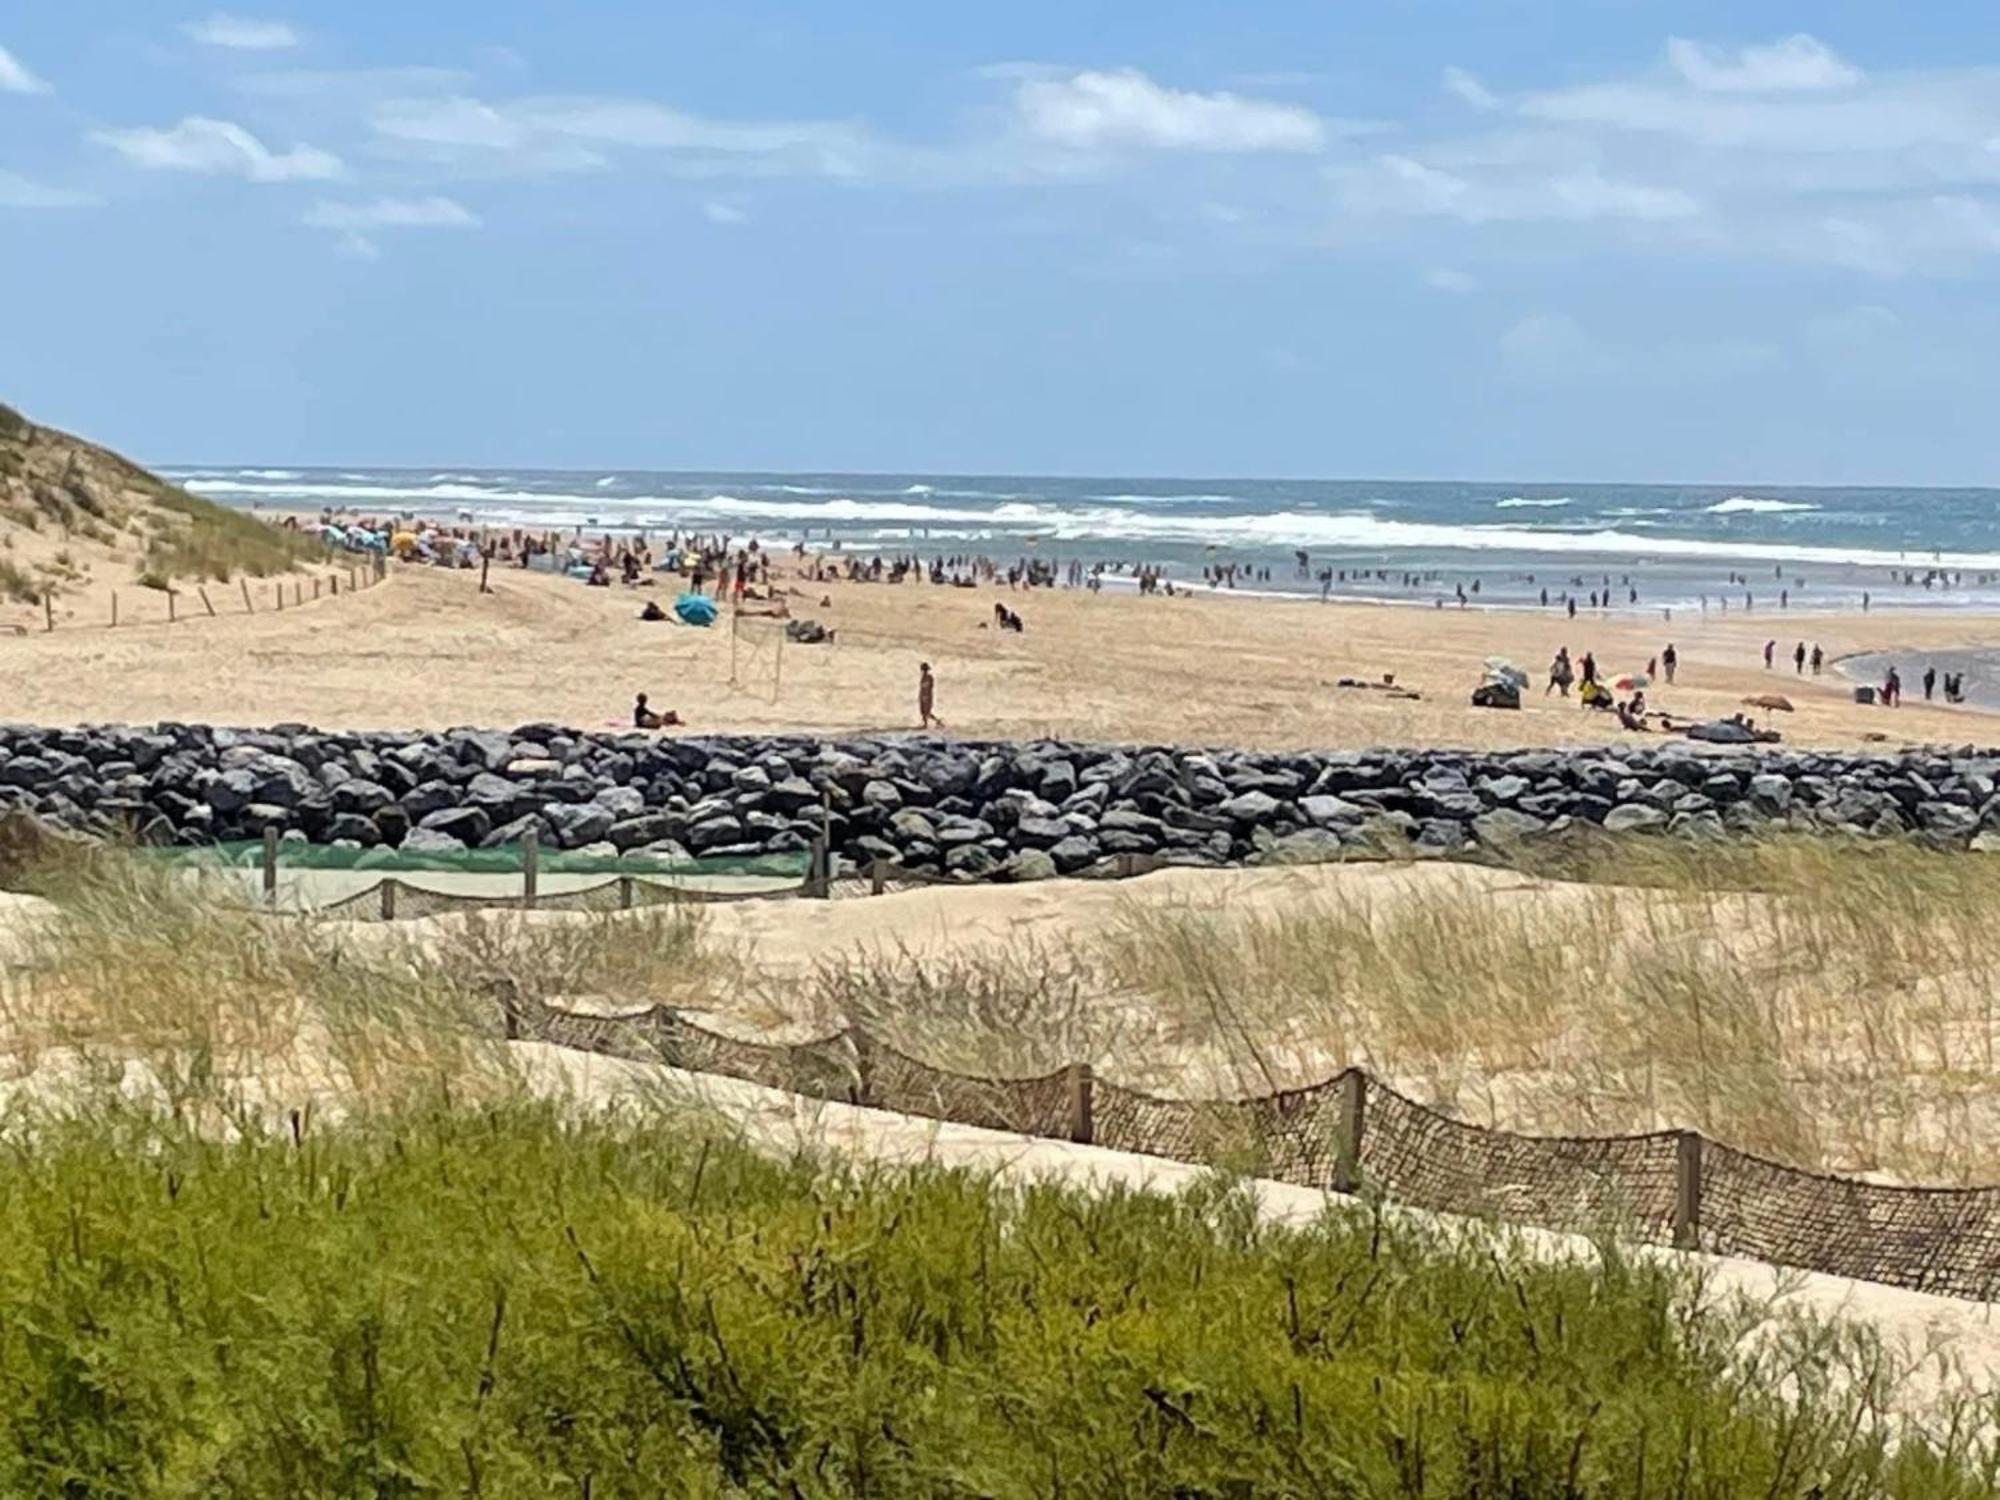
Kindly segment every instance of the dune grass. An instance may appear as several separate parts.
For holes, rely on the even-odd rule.
[[[140,571],[145,578],[229,581],[239,574],[261,578],[288,571],[321,555],[317,540],[275,527],[256,517],[164,485],[151,497],[160,515],[147,541]]]
[[[899,950],[838,955],[787,996],[790,1013],[827,1027],[856,1018],[906,1049],[960,1070],[1021,1077],[1082,1057],[1111,1079],[1185,1098],[1239,1096],[1310,1084],[1359,1063],[1417,1096],[1478,1122],[1531,1133],[1605,1134],[1684,1126],[1796,1165],[1918,1182],[2000,1181],[2000,1015],[2000,860],[1906,842],[1787,838],[1703,846],[1655,838],[1597,839],[1524,854],[1517,874],[1454,881],[1430,866],[1344,884],[1302,871],[1311,893],[1264,911],[1198,898],[1172,900],[1137,882],[1112,928],[1049,950],[958,950],[943,958]]]
[[[1990,1493],[1995,1464],[1970,1401],[1917,1424],[1890,1414],[1901,1371],[1861,1334],[1779,1319],[1755,1304],[1706,1295],[1684,1273],[1618,1259],[1538,1265],[1487,1239],[1449,1240],[1358,1213],[1297,1231],[1260,1226],[1247,1197],[1221,1186],[1181,1198],[1000,1188],[964,1173],[865,1173],[806,1158],[773,1162],[676,1116],[618,1122],[517,1103],[474,1111],[438,1104],[300,1132],[215,1138],[149,1112],[46,1124],[0,1161],[0,1376],[10,1393],[0,1490],[20,1494],[1183,1495],[1967,1496]]]

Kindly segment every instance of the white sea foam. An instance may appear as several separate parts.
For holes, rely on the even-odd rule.
[[[1551,509],[1567,507],[1573,502],[1569,497],[1537,498],[1516,497],[1507,497],[1496,502],[1495,509]]]
[[[1819,507],[1811,503],[1759,497],[1734,496],[1707,507],[1705,512],[1716,515],[1745,514],[1772,514],[1817,511]]]
[[[915,483],[906,488],[902,493],[910,495],[928,495],[934,493],[933,487],[920,483]]]
[[[600,478],[595,482],[598,489],[609,489],[617,487],[621,482],[618,476],[612,475],[607,475]]]
[[[434,485],[455,483],[477,485],[485,482],[483,475],[445,472],[430,475],[430,483]],[[269,477],[295,479],[300,476],[279,474]]]
[[[1105,503],[1076,505],[1024,499],[983,506],[941,503],[943,496],[797,497],[656,494],[613,497],[502,488],[497,478],[489,484],[392,485],[381,483],[206,481],[189,486],[210,495],[447,510],[469,504],[481,519],[495,524],[561,526],[601,523],[630,530],[643,513],[655,527],[725,529],[742,534],[784,530],[863,527],[970,528],[992,532],[999,548],[1035,535],[1047,541],[1087,546],[1152,543],[1324,550],[1352,553],[1477,552],[1540,556],[1692,558],[1850,566],[1907,566],[1916,560],[1969,569],[2000,569],[2000,553],[1934,555],[1881,549],[1831,547],[1642,534],[1643,520],[1624,530],[1406,521],[1366,511],[1329,512],[1286,509],[1254,514],[1196,514],[1170,507],[1152,510]]]

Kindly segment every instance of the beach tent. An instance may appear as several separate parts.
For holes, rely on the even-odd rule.
[[[684,593],[677,598],[674,605],[674,612],[683,623],[705,627],[713,624],[717,616],[717,607],[714,600],[696,593]]]

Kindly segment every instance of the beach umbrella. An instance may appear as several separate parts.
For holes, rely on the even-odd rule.
[[[695,593],[684,593],[677,598],[674,605],[675,614],[683,623],[705,627],[713,624],[717,616],[717,609],[714,599]]]

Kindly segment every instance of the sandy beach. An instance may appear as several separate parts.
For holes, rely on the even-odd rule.
[[[55,629],[0,640],[0,686],[6,718],[42,722],[190,720],[237,724],[301,721],[325,727],[422,728],[555,721],[587,728],[626,723],[636,691],[680,712],[688,733],[793,730],[830,734],[914,730],[917,666],[928,660],[938,676],[937,709],[952,735],[1282,747],[1408,744],[1483,746],[1584,744],[1630,738],[1613,717],[1542,691],[1554,651],[1593,652],[1605,677],[1644,670],[1671,640],[1679,654],[1677,682],[1650,690],[1652,706],[1689,718],[1732,714],[1749,694],[1784,693],[1797,711],[1759,715],[1796,745],[1967,743],[1991,737],[1992,719],[1973,707],[1857,705],[1834,661],[1851,653],[1896,651],[1912,695],[1928,651],[1967,650],[2000,640],[2000,620],[1968,612],[1780,613],[1699,617],[1429,608],[1083,590],[814,582],[790,576],[789,558],[774,577],[795,618],[815,619],[836,633],[831,645],[777,644],[782,625],[758,616],[704,630],[638,619],[648,597],[669,605],[681,581],[663,574],[652,589],[592,589],[566,578],[496,566],[486,596],[473,572],[392,565],[382,586],[278,611],[164,619],[128,606],[115,631],[87,598]],[[1484,657],[1499,654],[1528,671],[1532,684],[1518,713],[1470,707]],[[1817,678],[1791,670],[1798,641],[1824,649],[1828,669]],[[1387,672],[1420,699],[1336,685],[1342,678],[1378,681]],[[1023,615],[1021,635],[990,628],[996,598]],[[1762,667],[1764,642],[1776,639],[1776,670]]]

